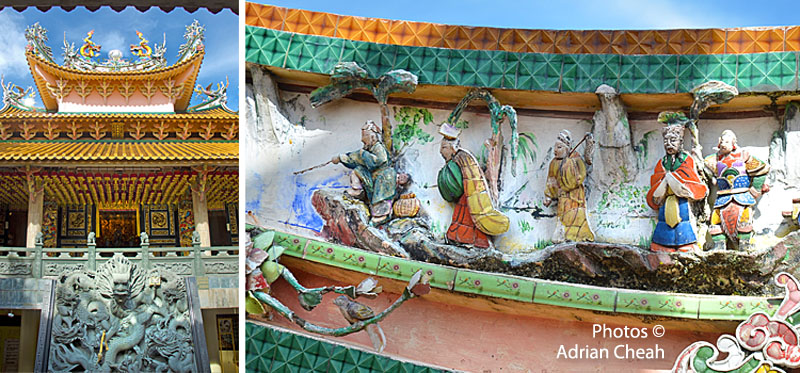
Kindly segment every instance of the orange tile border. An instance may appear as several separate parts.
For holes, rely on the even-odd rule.
[[[785,40],[785,51],[800,51],[800,26],[796,26],[794,27],[790,27],[786,28],[784,42]]]
[[[554,30],[477,27],[361,17],[319,12],[246,2],[245,7],[245,21],[247,25],[297,33],[332,37],[376,43],[384,43],[398,45],[458,49],[499,50],[513,52],[593,54],[729,54],[800,51],[800,26],[751,28],[712,29],[638,30]]]

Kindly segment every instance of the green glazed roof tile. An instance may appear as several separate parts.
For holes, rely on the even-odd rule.
[[[539,281],[536,285],[536,289],[533,300],[534,303],[547,304],[551,305],[595,310],[613,312],[616,298],[616,291],[612,289],[606,289],[591,287]]]
[[[501,87],[503,78],[506,52],[496,51],[468,50],[450,50],[450,61],[448,71],[448,85],[454,85],[480,87]]]
[[[737,55],[683,55],[678,58],[679,67],[678,80],[678,92],[689,92],[697,86],[710,80],[718,80],[733,86],[736,86],[736,81]]]
[[[796,52],[787,52],[785,53],[766,53],[742,55],[738,59],[737,87],[740,92],[768,92],[775,91],[792,90],[796,89],[797,85]]]
[[[263,31],[254,31],[246,35],[246,45],[248,48],[247,60],[251,62],[270,66],[283,67],[291,38],[293,34],[266,29]]]
[[[529,279],[511,276],[504,276],[474,271],[460,269],[457,273],[453,291],[463,292],[515,300],[525,302],[531,302],[533,297],[535,282]]]
[[[680,318],[691,318],[695,319],[698,317],[699,297],[693,295],[664,293],[656,293],[618,289],[615,312],[628,313],[645,314],[665,316]]]
[[[285,68],[326,74],[330,74],[335,66],[339,61],[342,51],[344,43],[341,39],[318,37],[310,37],[306,38],[293,38],[288,50],[288,55],[286,61]]]
[[[594,92],[599,85],[604,84],[609,85],[617,89],[620,75],[620,56],[601,54],[596,55],[584,54],[577,55],[564,55],[563,61],[562,84],[562,91],[567,90],[571,92]]]
[[[372,43],[312,35],[296,34],[246,25],[246,58],[248,62],[309,72],[329,74],[334,62],[353,61],[364,67],[373,78],[393,69],[404,69],[418,75],[420,84],[448,85],[562,92],[592,92],[601,84],[607,84],[617,88],[621,93],[673,93],[688,92],[697,85],[710,80],[719,80],[738,87],[741,92],[759,92],[799,90],[797,52],[781,52],[729,55],[631,55],[515,53],[500,51],[463,50],[427,47],[410,47]],[[337,60],[336,53],[341,47],[341,52]]]
[[[443,266],[420,262],[404,260],[400,258],[385,256],[381,256],[375,274],[381,276],[407,282],[416,271],[422,270],[424,274],[430,277],[430,285],[435,288],[450,290],[452,288],[456,273],[455,269]]]
[[[339,62],[346,62],[353,61],[366,70],[371,77],[375,78],[393,69],[398,46],[392,45],[371,43],[349,40],[345,40],[341,57]]]
[[[766,298],[748,297],[718,296],[699,296],[700,301],[699,310],[699,315],[701,319],[721,320],[744,320],[750,315],[755,312],[763,312],[771,315],[777,310],[780,300],[776,299],[772,301]]]
[[[619,93],[675,93],[676,89],[678,65],[678,60],[677,56],[671,55],[651,55],[631,56],[625,55],[621,57],[621,71],[619,83]]]
[[[524,90],[558,91],[563,58],[561,55],[551,54],[513,53],[509,52],[507,55],[507,65],[506,69],[509,70],[511,65],[516,65],[516,80],[515,89]]]

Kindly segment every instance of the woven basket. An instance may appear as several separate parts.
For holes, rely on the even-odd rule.
[[[401,195],[397,201],[395,201],[393,208],[394,214],[398,217],[412,217],[416,216],[420,209],[420,202],[413,193]]]

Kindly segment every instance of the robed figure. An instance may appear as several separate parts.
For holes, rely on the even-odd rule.
[[[549,206],[553,201],[557,201],[557,216],[561,224],[557,226],[552,242],[557,243],[561,242],[565,239],[569,241],[594,241],[594,236],[587,219],[585,189],[583,184],[587,175],[586,164],[580,154],[571,150],[572,142],[569,130],[564,130],[559,133],[554,148],[554,159],[550,162],[546,184],[544,205]],[[591,151],[593,143],[591,138],[587,144],[587,162],[591,162]]]
[[[768,173],[770,169],[769,165],[753,156],[747,151],[738,147],[736,135],[730,130],[724,130],[718,141],[717,152],[705,158],[705,166],[714,176],[718,190],[710,225],[709,230],[713,240],[715,249],[724,249],[728,240],[733,248],[745,249],[750,246],[750,239],[753,233],[752,219],[753,209],[758,197],[769,189],[765,182]]]
[[[361,129],[363,148],[333,157],[332,163],[339,163],[353,170],[350,178],[351,186],[348,193],[358,198],[364,198],[370,206],[371,221],[375,226],[384,223],[391,218],[392,202],[396,194],[397,186],[397,175],[390,154],[381,140],[381,129],[370,119]]]
[[[650,188],[647,194],[646,199],[649,206],[658,211],[658,218],[651,242],[651,251],[681,251],[698,250],[695,218],[691,211],[690,202],[704,199],[708,192],[708,188],[702,181],[697,171],[695,161],[683,148],[684,126],[680,124],[666,125],[662,130],[666,154],[657,164],[650,180]]]
[[[483,172],[474,156],[468,151],[460,147],[457,137],[458,130],[446,124],[439,131],[446,137],[441,141],[440,152],[445,161],[444,167],[439,171],[437,185],[441,195],[447,202],[455,202],[454,212],[446,236],[449,241],[481,248],[487,248],[491,246],[489,236],[499,235],[506,232],[509,227],[509,219],[495,208],[492,200],[489,195],[487,182]]]

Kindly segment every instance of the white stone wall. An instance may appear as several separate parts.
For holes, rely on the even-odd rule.
[[[278,140],[268,135],[263,122],[256,132],[252,112],[256,101],[252,85],[247,85],[247,125],[242,143],[242,158],[247,159],[246,182],[246,207],[255,213],[261,222],[279,229],[314,236],[322,227],[322,220],[314,211],[310,201],[311,192],[320,188],[346,188],[349,181],[346,168],[340,165],[330,165],[295,177],[291,172],[329,161],[334,155],[360,148],[360,128],[366,120],[380,121],[379,107],[375,104],[343,99],[313,110],[306,94],[280,92],[283,114],[274,109],[267,120],[285,128],[285,139]],[[522,158],[518,161],[516,178],[511,175],[510,157],[506,154],[501,180],[500,205],[512,219],[508,233],[495,238],[496,248],[509,253],[535,250],[549,243],[558,222],[554,216],[556,207],[545,208],[542,203],[548,164],[552,157],[552,146],[560,129],[570,129],[576,142],[591,128],[591,121],[542,117],[519,116],[519,132],[533,132],[537,142],[535,163],[528,163],[525,173]],[[647,245],[655,223],[655,212],[646,206],[645,197],[653,167],[664,154],[659,123],[654,120],[630,121],[641,170],[634,182],[606,192],[596,189],[590,175],[587,185],[589,219],[598,241]],[[432,221],[432,232],[442,238],[451,218],[452,206],[441,198],[435,186],[437,174],[444,162],[438,152],[440,136],[437,132],[439,124],[446,120],[450,111],[430,109],[435,123],[420,126],[435,140],[412,146],[398,163],[404,172],[410,173],[414,181],[411,191],[417,195]],[[721,131],[731,129],[737,133],[740,144],[761,160],[768,160],[771,136],[782,127],[775,118],[766,117],[753,119],[700,120],[700,139],[705,155],[711,154]],[[777,178],[769,176],[772,191],[761,198],[755,213],[757,247],[776,242],[773,232],[781,221],[780,211],[790,209],[791,197],[800,195],[792,184],[788,186]],[[470,126],[462,132],[462,146],[478,155],[483,142],[492,134],[489,115],[465,112],[461,119],[467,120]],[[507,152],[510,130],[507,123],[502,126]],[[686,147],[691,146],[687,130]],[[541,210],[537,216],[531,212],[537,208]],[[515,207],[529,210],[510,210]]]

